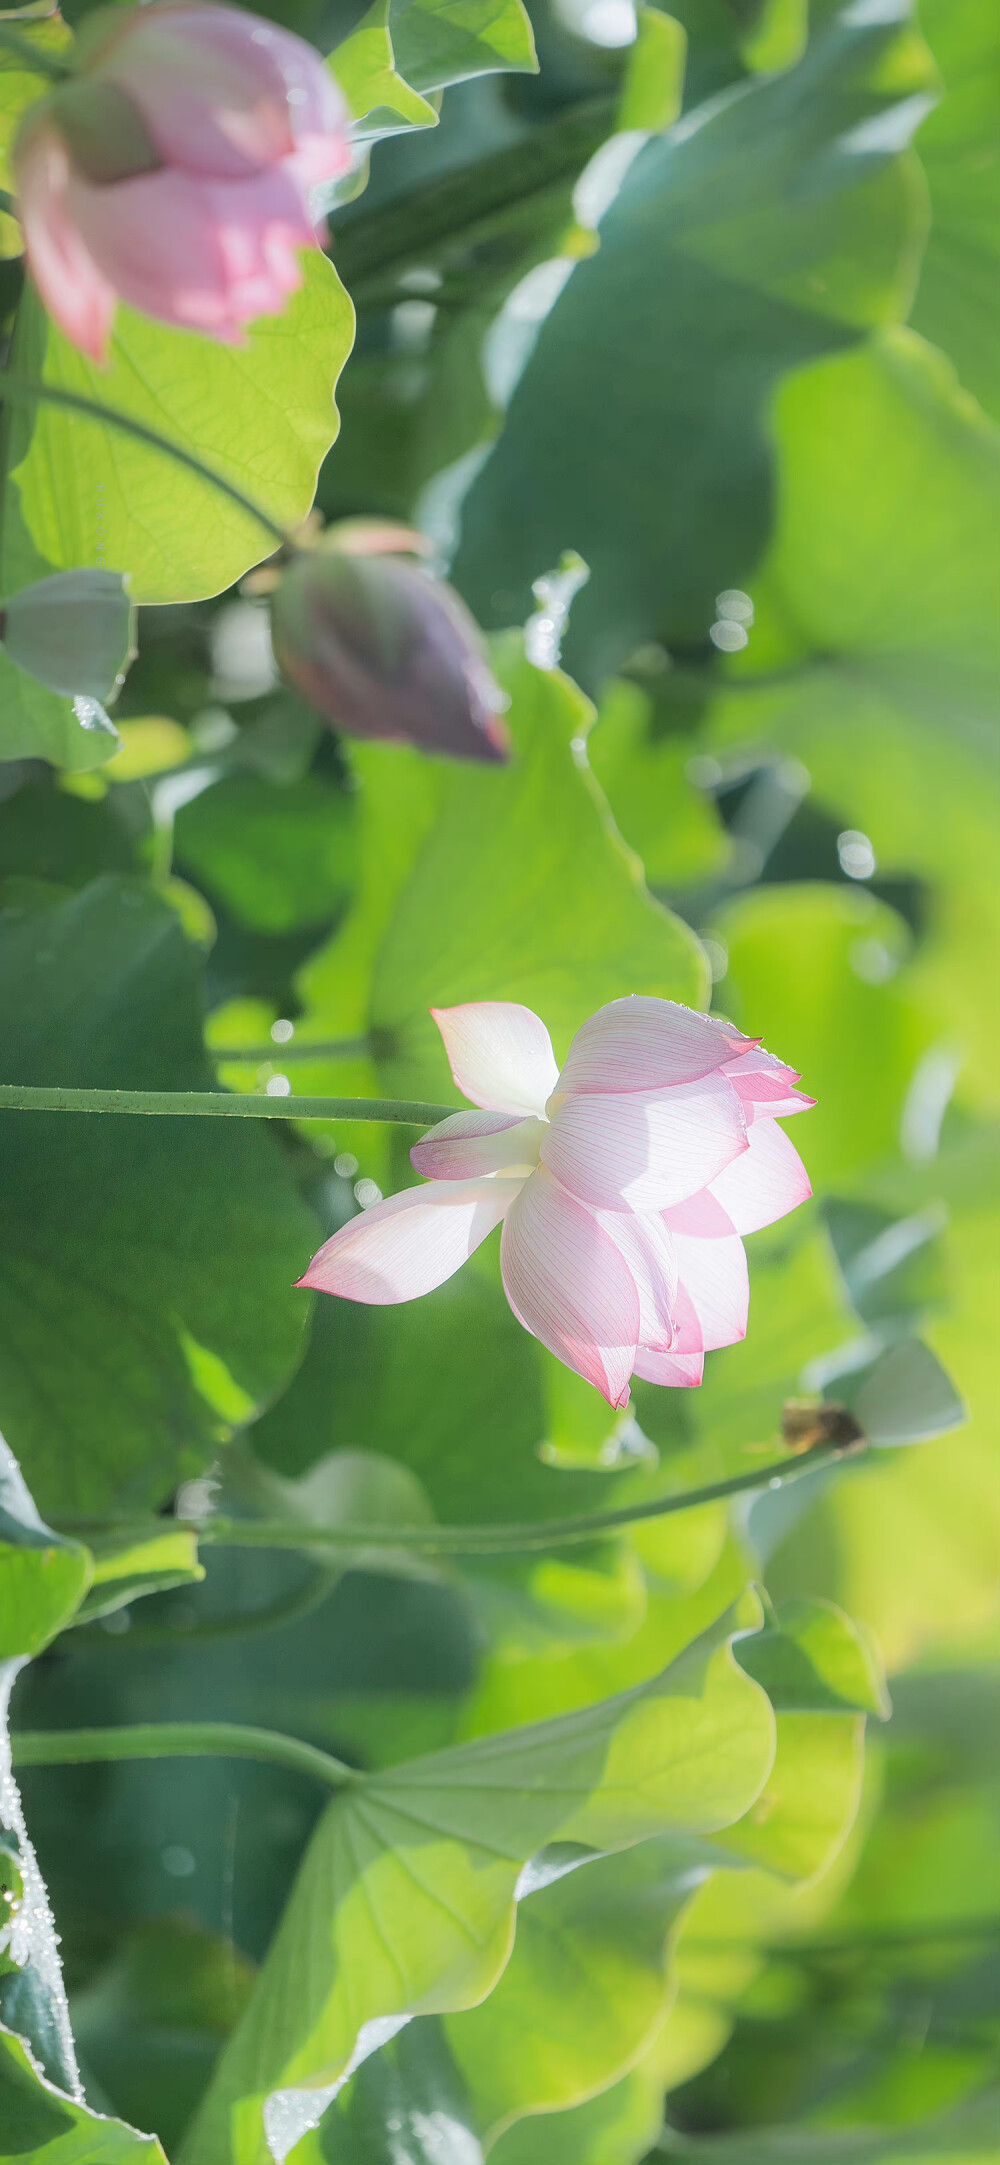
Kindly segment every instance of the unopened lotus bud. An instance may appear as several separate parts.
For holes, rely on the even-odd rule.
[[[501,715],[506,702],[490,671],[478,626],[454,592],[416,567],[390,557],[349,555],[334,549],[303,554],[293,562],[272,600],[272,635],[276,659],[284,677],[324,718],[350,735],[410,742],[425,750],[481,761],[500,761],[507,755],[508,737]]]
[[[104,702],[114,698],[134,654],[134,610],[123,574],[97,568],[80,568],[39,581],[0,602],[0,638],[10,659],[20,668],[61,696]]]

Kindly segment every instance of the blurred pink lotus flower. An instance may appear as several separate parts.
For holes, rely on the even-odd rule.
[[[318,242],[307,195],[311,185],[343,174],[350,164],[346,106],[337,84],[314,50],[295,35],[234,7],[198,4],[198,0],[153,0],[151,5],[108,9],[89,21],[80,36],[81,72],[30,110],[14,147],[16,188],[28,262],[47,309],[70,340],[96,361],[104,360],[118,297],[167,324],[199,330],[222,342],[241,343],[246,325],[260,315],[278,312],[302,279],[299,251]]]
[[[773,1223],[810,1196],[805,1167],[776,1119],[810,1107],[794,1072],[728,1023],[665,1000],[636,995],[607,1004],[579,1029],[560,1073],[545,1026],[531,1010],[513,1003],[474,1003],[434,1012],[458,1088],[481,1110],[450,1115],[412,1148],[412,1163],[430,1182],[372,1206],[337,1232],[316,1254],[300,1284],[357,1301],[384,1305],[422,1296],[450,1277],[498,1223],[503,1223],[500,1260],[506,1299],[523,1326],[618,1409],[628,1404],[630,1375],[675,1387],[700,1384],[705,1353],[746,1335],[748,1283],[742,1236]]]

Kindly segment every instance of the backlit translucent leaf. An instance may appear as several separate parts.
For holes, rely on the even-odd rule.
[[[93,1574],[93,1562],[86,1549],[76,1542],[67,1541],[47,1527],[38,1514],[9,1447],[0,1436],[0,1661],[37,1653],[70,1620],[85,1595]]]
[[[304,283],[281,316],[260,318],[243,346],[223,347],[193,332],[173,330],[124,308],[118,314],[109,367],[99,370],[66,342],[30,296],[20,309],[12,364],[19,373],[83,394],[151,427],[234,482],[279,522],[294,526],[310,509],[319,465],[337,431],[334,389],[353,339],[353,310],[329,262],[312,252],[304,258]],[[47,572],[94,563],[130,574],[136,602],[184,601],[221,591],[274,547],[274,541],[247,513],[163,454],[100,424],[51,406],[18,407],[9,424],[8,473],[0,562],[0,587],[9,592]]]
[[[306,2092],[299,2132],[303,2134],[336,2087],[365,2023],[404,2013],[441,2011],[475,2003],[496,1982],[510,1953],[516,1887],[525,1864],[556,1843],[569,1856],[623,1848],[659,1832],[709,1830],[740,1815],[765,1780],[773,1747],[768,1703],[731,1662],[724,1619],[670,1669],[635,1691],[541,1727],[487,1738],[356,1782],[326,1810],[246,2017],[226,2054],[185,2155],[187,2165],[227,2158],[264,2165],[268,2154],[263,2133],[265,2100],[272,2129],[294,2127],[295,2093]],[[293,2146],[284,2134],[271,2148],[282,2155]],[[275,2092],[291,2092],[283,2113]]]
[[[824,1602],[792,1601],[784,1603],[760,1633],[739,1643],[739,1662],[767,1691],[773,1705],[780,1711],[799,1712],[849,1711],[884,1716],[889,1708],[876,1652],[845,1613]]]
[[[199,1564],[197,1541],[194,1533],[167,1525],[163,1532],[140,1538],[124,1532],[90,1536],[94,1570],[90,1586],[72,1622],[83,1624],[116,1611],[142,1596],[201,1581],[205,1569]]]

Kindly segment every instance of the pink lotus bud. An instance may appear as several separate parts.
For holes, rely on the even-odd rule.
[[[489,670],[479,629],[455,593],[417,568],[391,557],[355,555],[333,549],[302,554],[291,564],[272,600],[272,635],[277,663],[287,681],[327,719],[349,734],[412,742],[424,750],[495,762],[505,757],[508,739],[501,715],[505,700]]]
[[[231,6],[198,5],[198,0],[153,0],[149,6],[106,10],[88,20],[80,40],[81,74],[30,110],[15,145],[14,164],[27,259],[46,306],[68,338],[97,361],[104,360],[117,298],[166,323],[200,330],[222,342],[241,343],[246,323],[278,310],[302,281],[298,250],[318,243],[307,195],[311,185],[342,173],[350,166],[346,106],[336,82],[313,49],[294,35]]]

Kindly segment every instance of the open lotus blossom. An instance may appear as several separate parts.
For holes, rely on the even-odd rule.
[[[68,338],[96,361],[104,360],[118,297],[167,324],[199,330],[222,342],[239,343],[249,321],[280,310],[301,281],[300,249],[318,244],[308,191],[350,167],[347,103],[316,52],[296,35],[237,9],[185,0],[153,0],[151,5],[109,8],[84,26],[79,41],[81,72],[30,109],[17,141],[14,160],[18,205],[29,265],[47,308]]]
[[[805,1168],[777,1120],[814,1103],[797,1089],[798,1075],[728,1023],[669,1001],[637,996],[611,1002],[582,1025],[559,1071],[545,1024],[521,1004],[482,1002],[434,1011],[458,1088],[481,1110],[449,1115],[412,1148],[410,1159],[428,1183],[385,1200],[342,1227],[317,1253],[300,1283],[365,1303],[390,1304],[418,1297],[446,1281],[501,1221],[501,1271],[507,1299],[522,1325],[619,1409],[628,1404],[631,1374],[657,1384],[700,1384],[705,1352],[742,1339],[747,1325],[748,1279],[742,1237],[783,1217],[812,1193]]]

